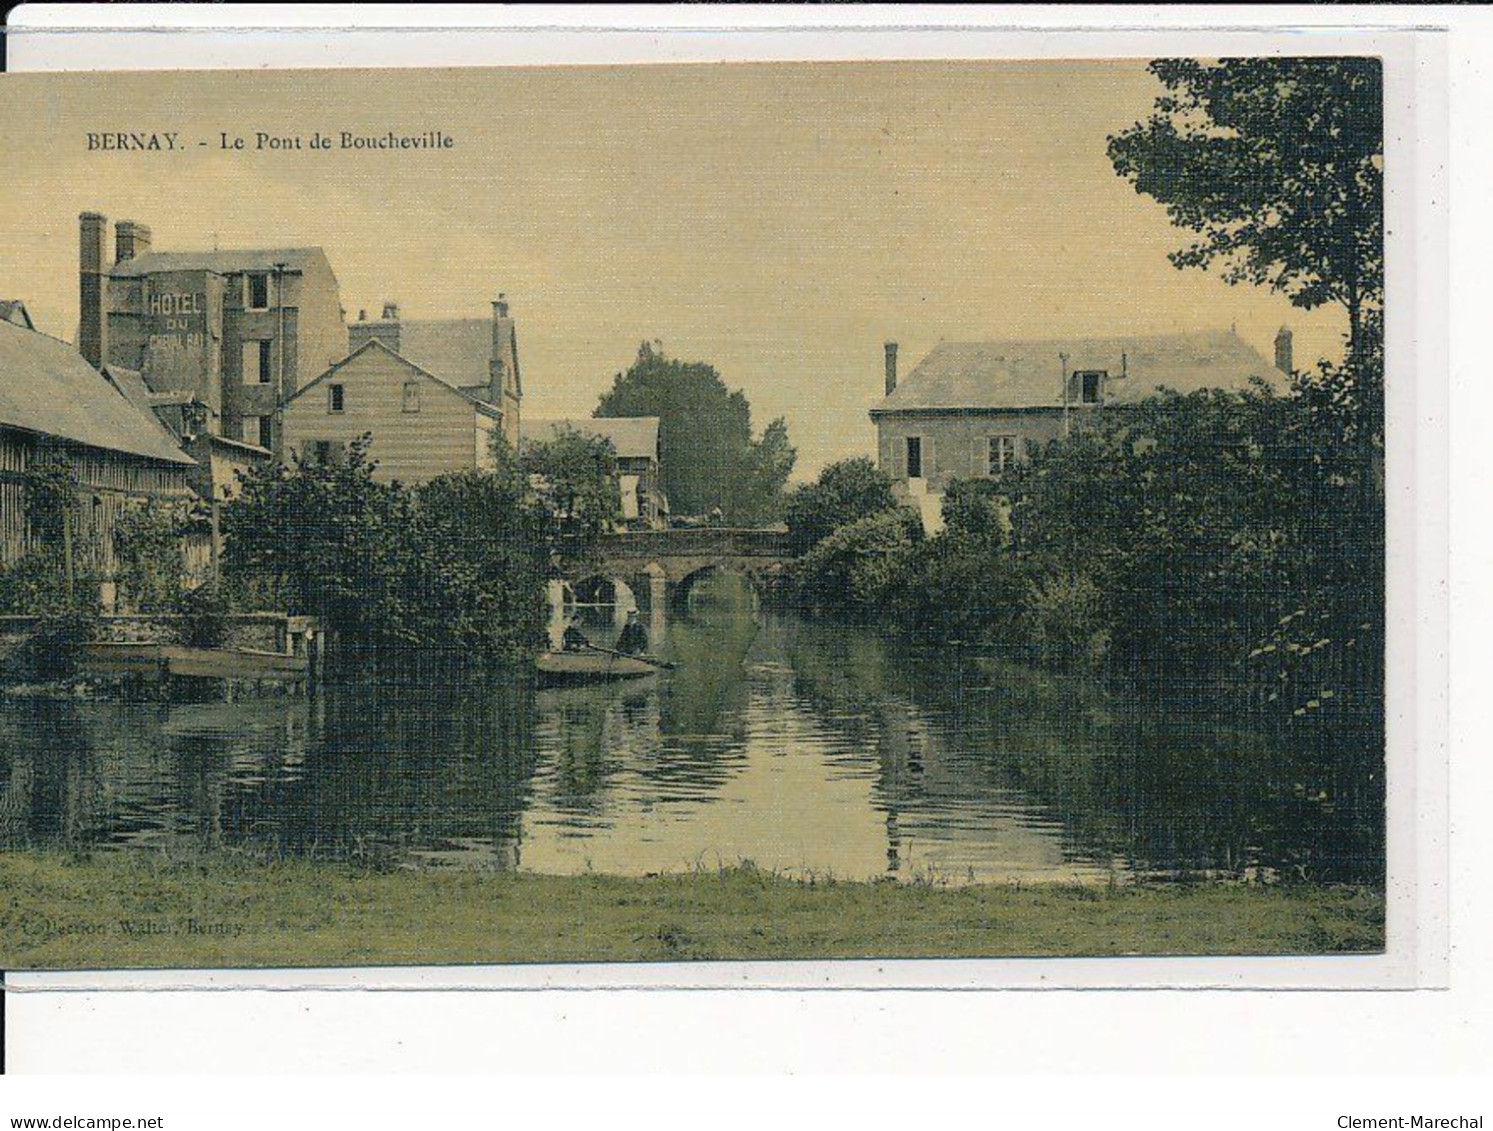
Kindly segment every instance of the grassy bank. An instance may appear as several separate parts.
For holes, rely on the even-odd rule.
[[[1383,945],[1383,899],[1360,888],[1302,886],[1175,885],[1108,889],[990,886],[948,888],[835,882],[807,884],[745,868],[647,879],[426,872],[378,873],[301,861],[183,863],[143,855],[0,854],[0,969],[341,965],[731,959],[1316,953],[1376,951]]]

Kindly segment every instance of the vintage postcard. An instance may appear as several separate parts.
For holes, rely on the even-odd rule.
[[[1385,72],[1375,54],[1181,56],[1118,58],[0,76],[0,820],[0,969],[26,970],[1009,957],[1382,955],[1387,949],[1385,391]]]

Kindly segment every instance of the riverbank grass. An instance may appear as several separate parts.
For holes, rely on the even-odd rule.
[[[1372,953],[1383,949],[1383,899],[1362,888],[1302,885],[1262,887],[1219,883],[1106,888],[986,886],[953,887],[792,880],[744,867],[650,878],[447,872],[376,872],[302,860],[181,862],[142,854],[0,854],[0,969],[234,967],[848,958]]]

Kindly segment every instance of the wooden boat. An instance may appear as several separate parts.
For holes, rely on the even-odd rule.
[[[550,686],[637,678],[649,675],[661,670],[662,664],[645,657],[627,656],[615,653],[592,650],[588,651],[542,652],[535,660],[539,686]]]
[[[301,680],[307,676],[308,662],[305,656],[242,649],[198,648],[156,643],[87,643],[82,646],[80,659],[87,670],[110,675],[141,674],[216,678]]]

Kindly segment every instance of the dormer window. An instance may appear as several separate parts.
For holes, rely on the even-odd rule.
[[[269,309],[269,276],[263,272],[245,275],[245,308],[252,311],[261,311]]]
[[[1074,377],[1080,403],[1097,405],[1101,403],[1104,382],[1107,377],[1107,371],[1097,370],[1075,371]]]

